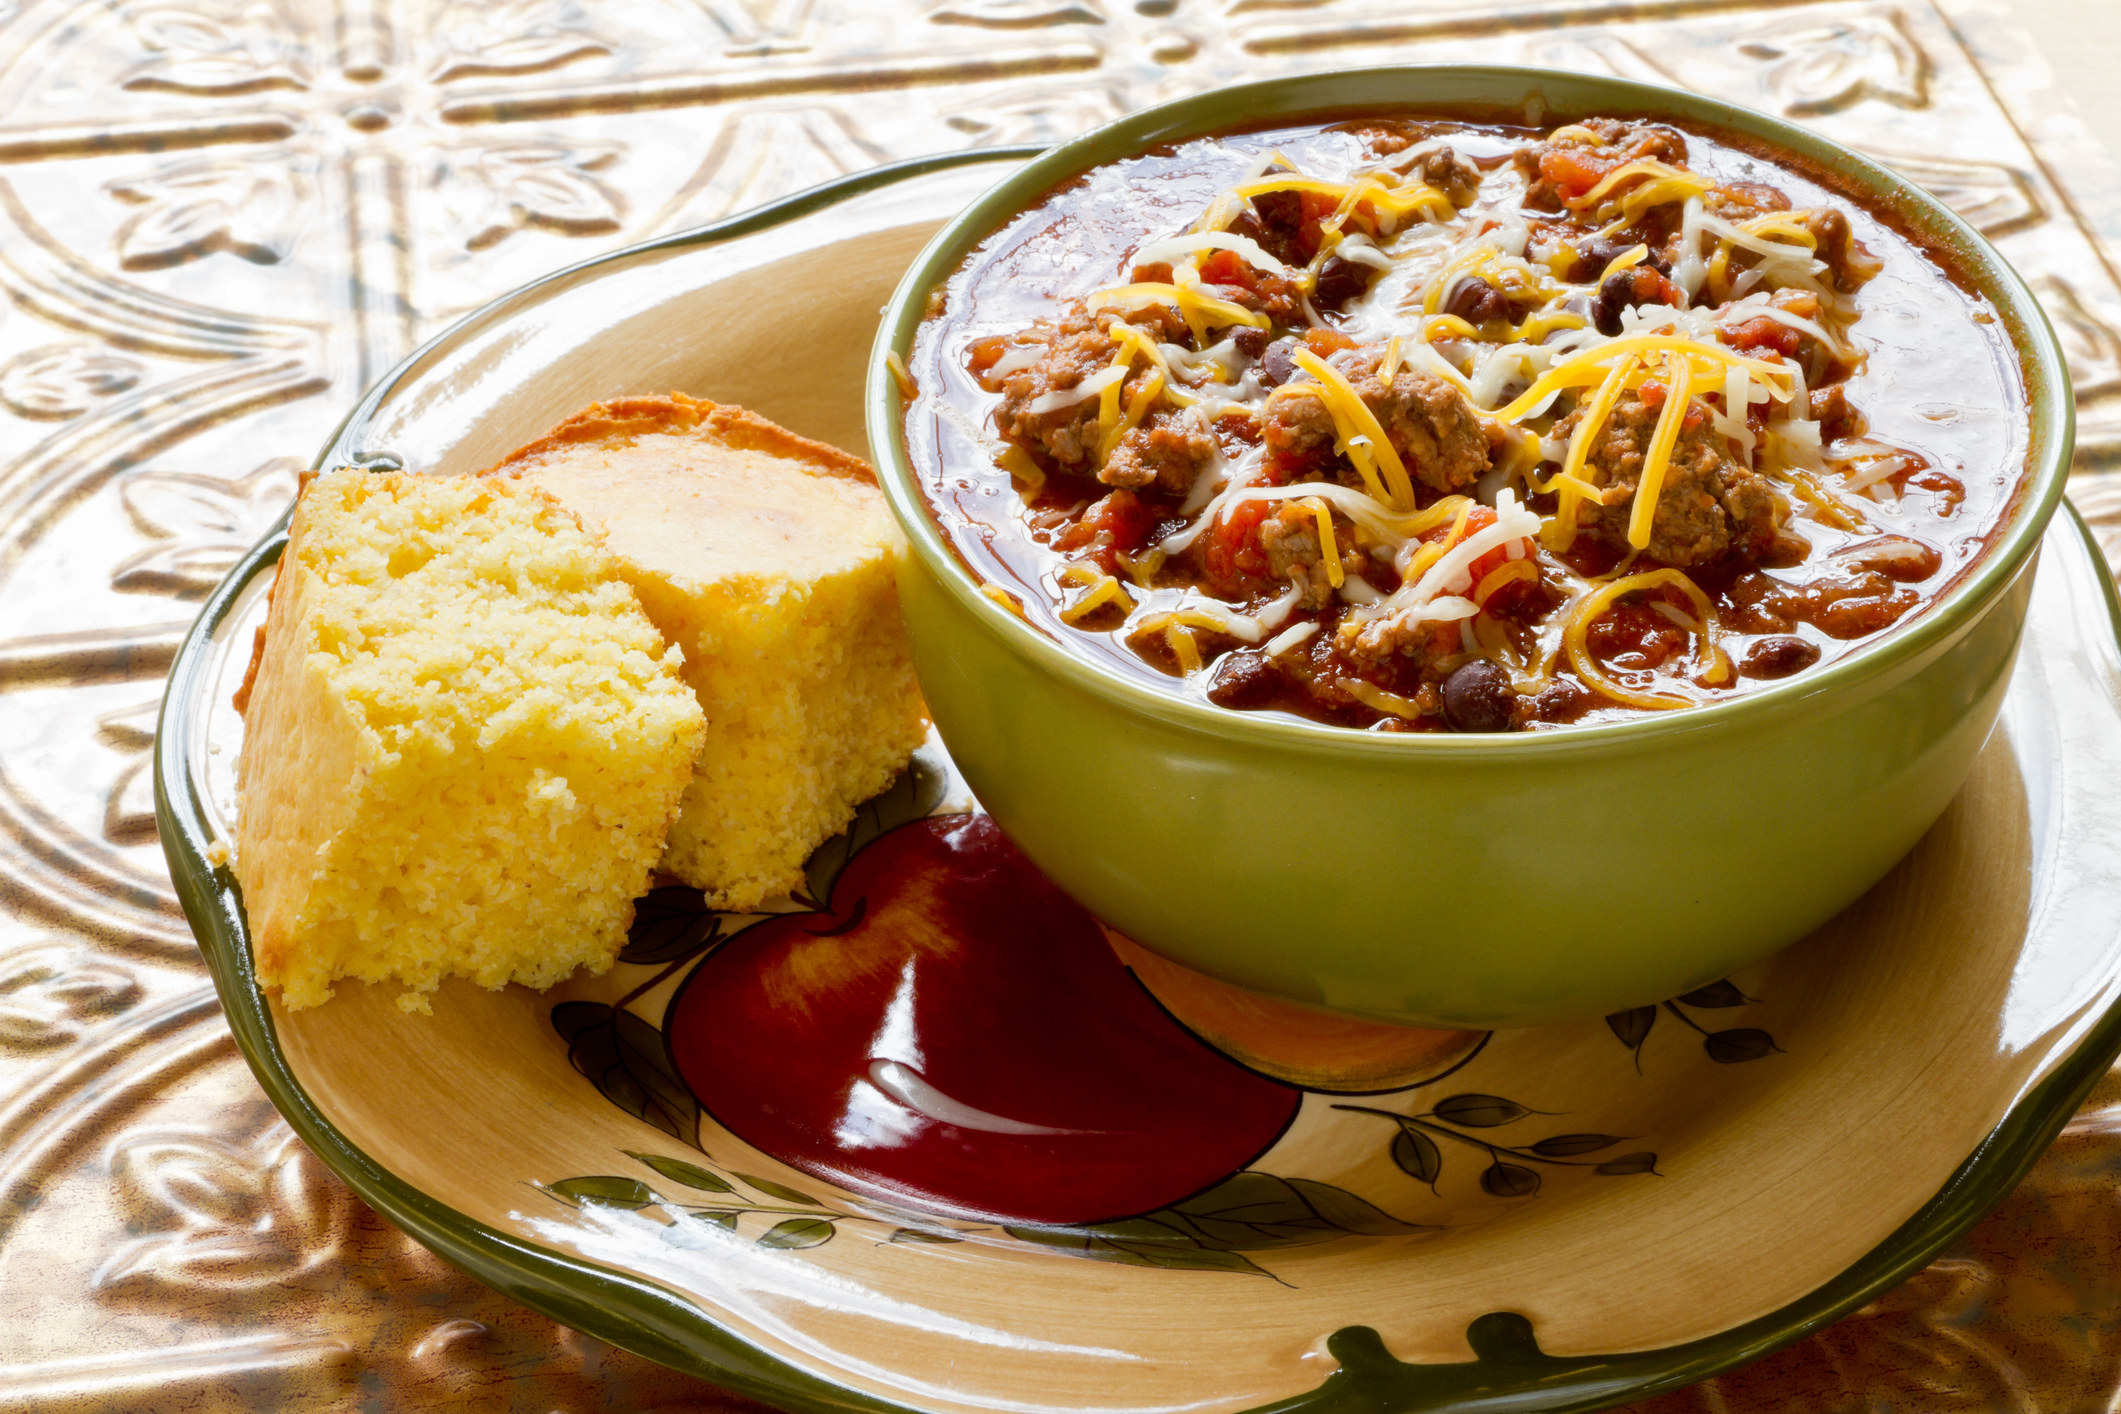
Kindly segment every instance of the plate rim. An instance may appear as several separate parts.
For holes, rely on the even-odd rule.
[[[228,867],[212,861],[206,813],[193,782],[189,750],[211,640],[252,578],[277,562],[287,540],[285,515],[213,590],[180,648],[167,680],[154,746],[154,792],[159,834],[179,901],[196,937],[238,1048],[265,1093],[303,1142],[367,1203],[415,1240],[483,1283],[555,1320],[669,1367],[754,1399],[811,1414],[929,1414],[925,1411],[842,1385],[760,1347],[717,1320],[701,1306],[645,1279],[523,1240],[457,1211],[403,1180],[351,1142],[313,1102],[286,1060],[265,997],[256,984],[239,891]],[[1327,1349],[1341,1364],[1313,1390],[1257,1407],[1245,1414],[1320,1414],[1353,1407],[1445,1414],[1510,1396],[1514,1408],[1566,1414],[1675,1389],[1765,1356],[1839,1319],[1918,1270],[1989,1212],[2024,1178],[2121,1051],[2121,1002],[2090,1024],[1914,1214],[1834,1278],[1777,1310],[1690,1342],[1619,1355],[1555,1357],[1540,1352],[1529,1322],[1514,1313],[1489,1313],[1468,1326],[1473,1361],[1437,1364],[1399,1362],[1371,1327],[1353,1325],[1327,1335]],[[652,252],[711,245],[764,230],[884,186],[960,166],[1021,161],[1044,149],[1017,145],[937,154],[836,179],[731,218],[633,245],[555,270],[465,315],[427,341],[369,388],[333,432],[315,463],[345,462],[382,469],[389,461],[347,457],[343,450],[385,397],[435,352],[553,282]],[[2064,498],[2059,508],[2094,567],[2104,560],[2080,512]],[[2108,631],[2121,644],[2121,594],[2112,575],[2100,574]]]

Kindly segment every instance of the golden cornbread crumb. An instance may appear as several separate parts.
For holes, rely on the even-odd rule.
[[[259,979],[294,1009],[325,1001],[338,977],[407,983],[400,1005],[418,1011],[444,975],[465,975],[492,989],[514,980],[544,988],[582,967],[600,973],[611,965],[655,863],[702,739],[700,707],[679,676],[680,653],[665,644],[601,545],[547,496],[489,479],[338,471],[315,477],[299,499],[248,691],[235,852]]]
[[[707,893],[715,907],[740,911],[798,886],[807,854],[850,822],[856,805],[881,790],[904,768],[927,729],[897,603],[895,566],[902,542],[866,463],[741,409],[674,394],[666,398],[628,398],[590,407],[491,470],[539,486],[601,533],[653,622],[685,652],[683,674],[704,708],[708,734],[661,868]]]

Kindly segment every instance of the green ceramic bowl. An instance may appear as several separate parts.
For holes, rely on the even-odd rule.
[[[1870,887],[1914,844],[1956,792],[1992,726],[2015,659],[2039,539],[2059,499],[2073,444],[2073,404],[2062,353],[2031,292],[1998,255],[1953,212],[1883,167],[1804,129],[1709,98],[1613,79],[1514,67],[1389,66],[1237,85],[1147,109],[1052,150],[995,186],[934,238],[900,283],[880,328],[865,399],[869,438],[888,498],[912,545],[899,582],[917,668],[938,728],[980,800],[1044,870],[1113,927],[1185,966],[1264,992],[1400,1023],[1491,1028],[1605,1013],[1679,993],[1767,955],[1825,922]],[[1521,107],[1530,99],[1560,117],[1612,112],[1677,118],[1754,136],[1839,174],[1958,260],[2000,312],[2022,360],[2031,414],[2026,490],[1986,558],[1936,606],[1852,657],[1732,702],[1634,721],[1523,736],[1381,735],[1221,710],[1167,696],[1092,663],[988,600],[931,521],[907,454],[899,395],[884,356],[907,356],[930,294],[978,243],[1061,180],[1158,145],[1277,118],[1389,105]]]

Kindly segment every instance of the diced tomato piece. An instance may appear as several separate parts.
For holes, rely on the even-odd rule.
[[[1211,526],[1205,537],[1204,566],[1213,586],[1219,590],[1239,590],[1246,578],[1264,578],[1270,573],[1269,561],[1259,542],[1258,529],[1270,513],[1270,504],[1264,501],[1244,501],[1230,508]]]
[[[1490,508],[1477,505],[1468,513],[1462,536],[1451,538],[1451,526],[1446,526],[1425,536],[1425,540],[1449,545],[1492,526],[1497,514]],[[1503,545],[1480,555],[1470,564],[1468,592],[1477,588],[1486,577],[1509,562],[1508,545]],[[1521,594],[1529,587],[1526,581],[1513,581],[1497,590],[1484,607],[1500,607]]]
[[[1213,284],[1252,287],[1254,283],[1252,268],[1242,257],[1231,251],[1218,249],[1211,252],[1200,262],[1199,271],[1203,281]]]
[[[1132,280],[1137,283],[1153,283],[1168,284],[1173,282],[1174,273],[1170,264],[1165,261],[1134,265],[1131,274]]]
[[[1356,346],[1355,340],[1338,331],[1327,328],[1313,328],[1305,332],[1304,341],[1309,351],[1321,358],[1325,358],[1336,352]]]
[[[1653,411],[1661,409],[1666,397],[1666,387],[1660,380],[1648,379],[1638,388],[1638,396],[1645,408]]]
[[[1322,238],[1320,227],[1322,222],[1337,209],[1338,199],[1318,193],[1304,192],[1300,194],[1300,222],[1297,234],[1299,248],[1306,262],[1316,255]]]
[[[1768,349],[1794,359],[1801,346],[1801,336],[1798,331],[1771,318],[1762,316],[1719,328],[1718,337],[1729,346],[1740,349]]]
[[[1067,552],[1086,549],[1106,573],[1118,573],[1117,552],[1136,553],[1143,548],[1158,519],[1158,513],[1148,506],[1131,490],[1123,488],[1112,492],[1090,506],[1076,522],[1054,540],[1055,547]]]
[[[989,369],[1002,358],[1009,348],[1010,340],[1007,335],[996,335],[975,340],[969,347],[967,353],[967,364],[969,371],[984,381]]]
[[[1572,147],[1551,148],[1540,157],[1540,173],[1543,178],[1552,182],[1564,200],[1576,200],[1594,188],[1617,163],[1617,158],[1601,156],[1590,150]]]

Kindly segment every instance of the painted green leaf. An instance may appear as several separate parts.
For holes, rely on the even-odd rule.
[[[933,1244],[959,1244],[964,1240],[957,1236],[940,1232],[901,1227],[894,1230],[888,1241],[892,1243]]]
[[[661,1031],[630,1012],[601,1003],[564,1001],[553,1008],[549,1018],[557,1033],[569,1044],[569,1061],[615,1105],[684,1143],[696,1143],[699,1106],[670,1064]]]
[[[736,1173],[736,1177],[754,1189],[769,1196],[787,1202],[811,1206],[821,1206],[818,1200],[802,1192],[778,1183],[743,1173]]]
[[[1597,1165],[1594,1172],[1604,1175],[1627,1175],[1656,1172],[1657,1155],[1647,1151],[1640,1151],[1620,1156]]]
[[[1620,1141],[1619,1137],[1595,1133],[1577,1133],[1552,1136],[1530,1146],[1531,1153],[1550,1158],[1571,1158],[1607,1148]]]
[[[1433,1112],[1436,1118],[1465,1127],[1485,1128],[1505,1125],[1533,1113],[1525,1107],[1502,1097],[1475,1093],[1465,1093],[1444,1098],[1435,1104]]]
[[[1203,1193],[1157,1213],[1088,1227],[1023,1229],[1041,1234],[1035,1241],[1101,1260],[1125,1261],[1097,1244],[1137,1258],[1147,1251],[1218,1252],[1260,1251],[1314,1244],[1349,1235],[1398,1235],[1434,1230],[1427,1226],[1403,1222],[1344,1189],[1310,1180],[1285,1178],[1255,1171],[1242,1171]],[[1238,1270],[1226,1263],[1219,1269]]]
[[[547,1185],[547,1190],[577,1206],[596,1204],[632,1209],[642,1208],[658,1202],[657,1195],[639,1180],[619,1176],[599,1175],[569,1178]]]
[[[1432,1226],[1405,1222],[1395,1218],[1353,1193],[1335,1186],[1300,1178],[1287,1180],[1321,1218],[1339,1231],[1366,1236],[1404,1235],[1434,1230]]]
[[[628,931],[627,941],[619,954],[619,961],[644,965],[664,965],[704,950],[719,934],[720,918],[707,904],[703,892],[689,887],[673,885],[657,888],[636,902],[634,919]]]
[[[628,1155],[672,1181],[685,1186],[707,1192],[729,1193],[735,1191],[728,1181],[705,1169],[680,1159],[627,1150]]]
[[[1392,1142],[1389,1152],[1395,1164],[1417,1180],[1430,1186],[1433,1191],[1440,1175],[1442,1157],[1438,1146],[1428,1135],[1410,1127],[1403,1126]]]
[[[1480,1183],[1483,1190],[1494,1196],[1513,1199],[1533,1196],[1539,1190],[1541,1183],[1540,1175],[1532,1169],[1505,1161],[1497,1160],[1482,1172]]]
[[[836,1231],[835,1223],[824,1219],[803,1217],[787,1219],[776,1224],[757,1239],[758,1247],[775,1250],[800,1250],[819,1246],[832,1238]]]
[[[1204,1248],[1183,1248],[1166,1246],[1111,1243],[1114,1259],[1126,1261],[1130,1264],[1165,1270],[1221,1271],[1266,1276],[1266,1272],[1250,1259],[1235,1251]]]
[[[805,886],[811,900],[821,907],[830,907],[832,886],[852,856],[888,830],[925,818],[940,803],[948,781],[948,769],[924,747],[892,785],[857,808],[855,818],[846,831],[821,844],[805,864]]]
[[[1676,1000],[1683,1004],[1699,1008],[1729,1008],[1748,1004],[1754,1001],[1725,978],[1679,996]]]
[[[742,1214],[741,1210],[705,1208],[689,1208],[684,1210],[688,1216],[721,1228],[724,1232],[735,1233]]]
[[[1732,1064],[1756,1060],[1780,1050],[1766,1031],[1755,1028],[1737,1028],[1711,1033],[1705,1037],[1704,1048],[1709,1056],[1719,1063]]]
[[[1658,1009],[1653,1005],[1646,1005],[1611,1014],[1604,1019],[1619,1041],[1632,1051],[1639,1052],[1657,1019]]]
[[[1268,1275],[1264,1270],[1235,1251],[1200,1247],[1146,1236],[1139,1238],[1115,1238],[1098,1235],[1095,1230],[1004,1227],[1009,1236],[1068,1255],[1129,1266],[1173,1270],[1202,1270]]]

